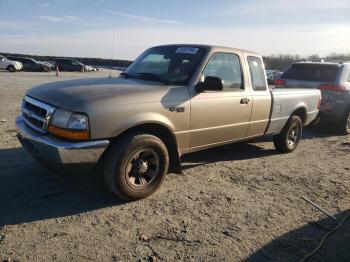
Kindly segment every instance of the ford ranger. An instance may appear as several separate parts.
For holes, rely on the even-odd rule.
[[[321,96],[320,91],[315,89],[275,89],[270,91],[267,84],[264,66],[261,56],[256,53],[237,49],[203,45],[166,45],[151,48],[145,51],[117,78],[84,79],[44,84],[30,89],[23,98],[21,115],[16,119],[19,140],[28,151],[42,163],[49,163],[51,167],[83,165],[92,167],[101,166],[107,186],[119,197],[130,200],[144,198],[157,190],[168,172],[181,173],[181,155],[221,145],[272,135],[275,147],[280,152],[285,153],[292,152],[297,146],[301,138],[303,126],[307,125],[317,117]]]

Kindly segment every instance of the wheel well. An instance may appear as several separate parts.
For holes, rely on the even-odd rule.
[[[302,122],[304,125],[307,119],[307,113],[305,108],[301,107],[302,108],[299,108],[292,113],[292,115],[294,115],[299,116],[302,121]]]
[[[15,68],[14,65],[11,64],[7,66],[7,70],[8,69],[11,67]]]
[[[162,125],[158,124],[141,124],[128,129],[118,135],[115,139],[117,139],[122,136],[131,132],[141,132],[146,134],[150,134],[156,136],[161,139],[166,146],[169,153],[169,172],[176,173],[181,173],[181,162],[178,150],[177,143],[176,139],[173,133],[166,127]]]

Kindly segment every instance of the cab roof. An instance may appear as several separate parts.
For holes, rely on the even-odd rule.
[[[257,53],[252,51],[236,48],[222,46],[214,45],[196,44],[168,44],[166,45],[154,46],[157,47],[176,46],[183,47],[195,47],[204,48],[208,50],[216,50],[232,52],[241,52],[248,53],[254,55],[260,56],[261,55]]]

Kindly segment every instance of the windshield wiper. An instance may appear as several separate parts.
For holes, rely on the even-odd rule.
[[[145,76],[151,80],[153,80],[161,82],[165,84],[168,84],[169,82],[169,81],[155,74],[146,72],[137,72],[137,75],[140,75]]]

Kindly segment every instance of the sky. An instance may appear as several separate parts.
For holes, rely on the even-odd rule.
[[[155,45],[181,43],[212,44],[246,49],[258,52],[263,55],[280,54],[298,54],[302,56],[316,54],[324,56],[330,53],[350,53],[350,0],[209,0],[157,0],[54,0],[0,0],[0,52],[20,53],[42,55],[93,57],[121,59],[133,59],[145,49]],[[113,32],[115,32],[115,41],[113,46]]]

